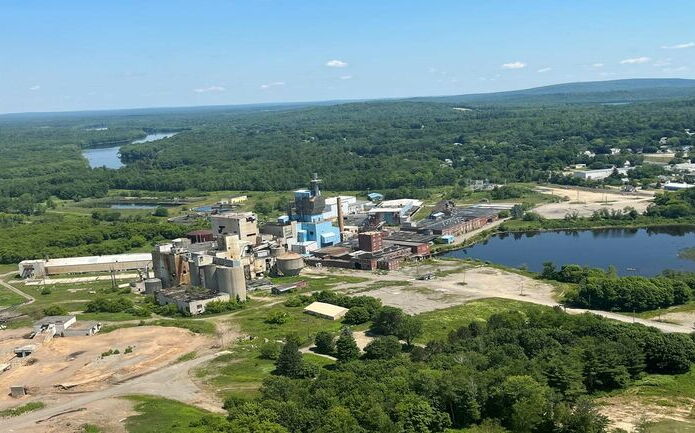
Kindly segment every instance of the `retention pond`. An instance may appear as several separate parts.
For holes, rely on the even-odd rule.
[[[443,257],[473,258],[512,267],[524,267],[531,271],[540,272],[545,262],[552,262],[557,266],[572,264],[600,268],[615,267],[619,275],[631,275],[654,276],[666,269],[695,272],[695,227],[661,227],[657,228],[632,228],[509,233],[497,234],[487,240],[467,248],[446,252]]]

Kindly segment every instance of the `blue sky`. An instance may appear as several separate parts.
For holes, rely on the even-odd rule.
[[[555,83],[641,77],[695,78],[695,0],[648,1],[644,0],[348,0],[231,0],[221,1],[99,0],[1,0],[0,13],[0,113],[13,112],[227,104],[459,94],[517,89]]]

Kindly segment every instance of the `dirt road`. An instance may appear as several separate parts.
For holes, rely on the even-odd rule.
[[[503,298],[553,307],[560,305],[553,293],[554,287],[550,284],[511,272],[485,266],[462,266],[462,262],[454,261],[447,263],[439,263],[436,268],[452,272],[425,282],[415,279],[417,268],[409,267],[383,275],[364,271],[350,271],[351,275],[369,278],[369,282],[357,284],[353,286],[357,293],[373,296],[382,300],[384,304],[398,307],[411,314],[416,314],[463,304],[471,300],[487,298]],[[627,315],[597,310],[574,308],[565,308],[568,314],[581,314],[587,312],[626,323],[638,323],[656,328],[664,332],[690,333],[694,330],[691,324],[678,324],[661,322],[657,320],[634,318]],[[370,284],[386,281],[399,282],[407,281],[408,285],[400,284],[376,288],[365,292],[364,288]],[[317,271],[313,269],[307,272],[321,274],[326,270]],[[420,269],[422,273],[429,271]]]
[[[198,406],[211,411],[222,412],[220,402],[216,401],[213,395],[200,390],[191,379],[189,374],[190,370],[219,356],[230,352],[222,351],[201,356],[192,360],[171,365],[148,374],[137,377],[103,390],[85,393],[86,394],[76,393],[74,398],[67,402],[49,406],[43,409],[16,417],[3,420],[3,432],[20,432],[27,428],[35,428],[37,423],[64,412],[81,408],[99,400],[122,396],[137,394],[144,394],[155,395],[180,401]]]

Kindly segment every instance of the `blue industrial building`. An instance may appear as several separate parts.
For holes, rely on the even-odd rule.
[[[307,242],[316,242],[318,247],[321,248],[334,245],[340,242],[340,232],[338,227],[333,226],[331,222],[325,219],[331,213],[325,202],[325,198],[321,196],[319,186],[320,180],[314,173],[311,183],[311,189],[295,190],[295,204],[290,218],[298,223],[298,242],[302,243]]]

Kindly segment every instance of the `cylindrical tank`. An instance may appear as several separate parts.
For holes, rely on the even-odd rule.
[[[270,250],[271,257],[277,257],[285,253],[285,248],[282,246],[278,246],[276,247],[272,247]]]
[[[190,274],[190,284],[193,286],[198,286],[198,287],[202,286],[201,280],[200,277],[200,269],[196,262],[192,260],[188,262],[189,266]]]
[[[242,267],[234,266],[236,267],[218,267],[216,274],[219,293],[220,292],[228,293],[232,299],[238,299],[242,301],[246,301],[246,280],[244,275],[244,271]]]
[[[202,278],[201,285],[206,288],[212,290],[218,290],[218,287],[215,273],[216,275],[217,266],[213,264],[209,264],[202,267]]]
[[[301,270],[305,266],[303,257],[300,254],[288,252],[276,258],[276,266],[278,274],[286,276],[294,276],[299,274]]]
[[[154,295],[156,291],[157,292],[162,290],[162,283],[161,279],[157,278],[149,278],[151,279],[146,279],[144,282],[145,290],[145,294],[148,295]]]

